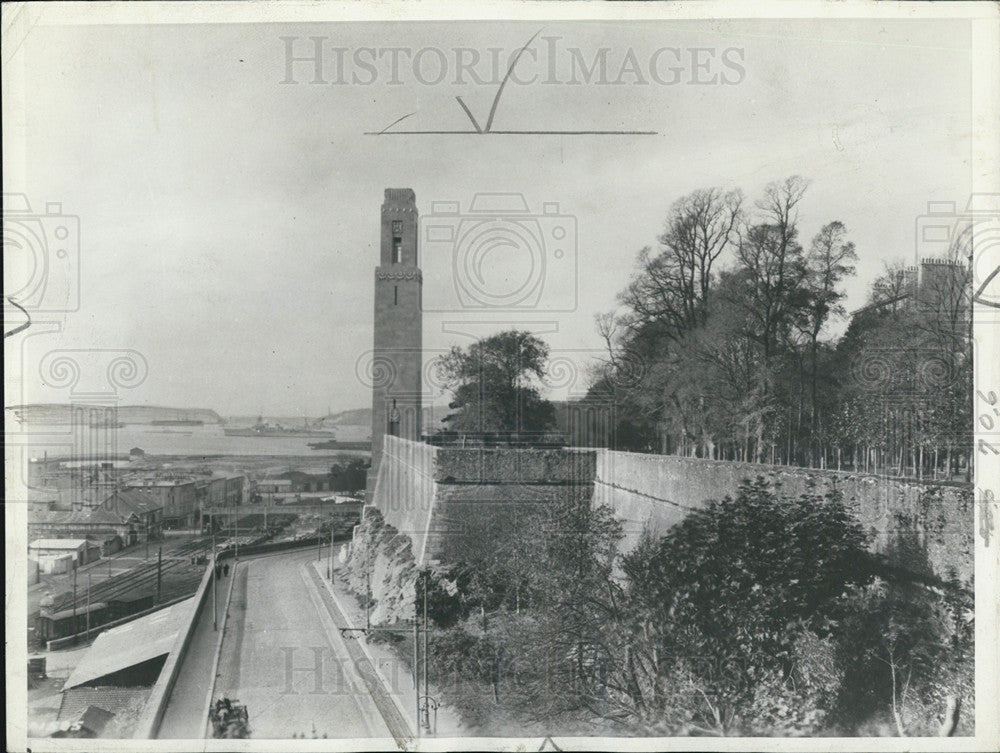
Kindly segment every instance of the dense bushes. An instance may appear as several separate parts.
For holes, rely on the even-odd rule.
[[[971,603],[956,583],[941,589],[885,582],[875,575],[863,533],[836,495],[783,498],[760,480],[742,486],[738,494],[693,513],[661,539],[649,538],[624,558],[614,555],[622,528],[606,508],[567,507],[553,511],[558,525],[544,526],[506,544],[510,555],[437,573],[429,590],[432,681],[487,734],[516,733],[489,723],[504,718],[508,726],[536,723],[585,735],[597,726],[620,733],[670,735],[937,734],[949,697],[965,700],[960,731],[971,725],[972,655]]]

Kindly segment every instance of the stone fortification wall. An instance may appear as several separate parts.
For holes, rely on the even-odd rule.
[[[370,586],[375,606],[371,617],[378,624],[412,616],[413,585],[418,567],[454,564],[510,554],[510,541],[521,531],[558,525],[551,512],[564,502],[590,505],[594,490],[595,458],[594,451],[439,448],[386,436],[372,504],[355,534],[348,563],[350,586],[360,595]],[[370,570],[369,581],[365,581],[364,571]]]
[[[581,503],[589,503],[593,493],[596,455],[592,450],[540,450],[464,448],[439,448],[386,435],[373,501],[388,526],[411,539],[413,557],[418,564],[441,559],[453,561],[478,557],[491,536],[514,531],[522,525],[537,525],[556,501],[572,499]]]
[[[591,485],[594,478],[596,457],[594,450],[560,449],[537,449],[443,448],[438,449],[434,477],[439,483],[458,484],[555,485]]]
[[[364,540],[366,562],[375,559],[372,588],[379,618],[404,617],[412,599],[412,583],[417,567],[464,562],[506,554],[507,542],[517,531],[555,525],[551,513],[562,502],[609,506],[624,523],[623,552],[635,545],[646,530],[659,535],[711,501],[735,495],[741,482],[761,476],[786,496],[839,490],[845,503],[871,535],[873,550],[885,555],[890,564],[915,575],[946,579],[953,571],[964,584],[973,583],[973,497],[971,487],[842,472],[585,449],[539,450],[468,448],[439,448],[387,436],[373,500],[379,514],[366,521],[356,539],[352,560],[362,573],[358,550]]]
[[[946,578],[952,569],[965,584],[973,581],[973,498],[971,486],[917,481],[854,473],[598,450],[597,454],[594,503],[610,505],[624,521],[626,535],[625,548],[635,544],[645,528],[661,535],[691,511],[705,506],[708,501],[735,495],[741,482],[762,476],[787,496],[797,496],[813,488],[815,494],[838,489],[848,507],[872,536],[874,551],[887,555],[889,562],[914,574]]]
[[[378,509],[387,524],[393,527],[397,533],[405,535],[411,539],[413,556],[419,562],[423,560],[426,539],[435,502],[436,493],[435,470],[437,466],[436,454],[440,451],[432,446],[387,435],[384,439],[382,461],[379,465],[372,505]]]

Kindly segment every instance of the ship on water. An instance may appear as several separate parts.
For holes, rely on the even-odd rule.
[[[262,417],[258,417],[257,423],[250,427],[240,428],[224,428],[225,436],[251,437],[296,438],[313,438],[336,439],[335,431],[311,427],[305,422],[302,428],[286,428],[278,424],[271,424],[264,422]]]
[[[344,450],[371,451],[372,443],[370,439],[366,441],[339,441],[335,439],[330,439],[320,442],[312,442],[308,443],[309,447],[314,450]]]

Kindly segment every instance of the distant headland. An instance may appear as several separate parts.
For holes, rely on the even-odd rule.
[[[212,409],[194,409],[159,406],[137,405],[137,406],[117,406],[117,421],[123,424],[152,424],[160,422],[177,422],[211,424],[221,423],[223,419]],[[72,404],[34,403],[32,404],[5,406],[5,421],[35,424],[67,424],[72,422]]]

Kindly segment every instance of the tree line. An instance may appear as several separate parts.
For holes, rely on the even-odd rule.
[[[808,192],[808,180],[795,176],[769,185],[751,205],[739,190],[700,189],[673,202],[655,247],[641,250],[629,285],[619,294],[619,310],[595,317],[609,355],[596,374],[586,402],[614,410],[614,434],[609,443],[626,450],[914,475],[968,473],[971,460],[971,274],[961,242],[954,244],[948,256],[914,269],[892,262],[872,285],[866,305],[849,315],[845,309],[845,285],[854,274],[858,252],[843,221],[830,220],[806,243],[800,235],[799,211]],[[845,334],[834,337],[835,324],[848,319]]]
[[[971,273],[969,238],[959,235],[946,255],[911,267],[892,261],[870,286],[866,304],[849,314],[845,308],[846,285],[855,274],[858,252],[843,221],[827,221],[807,243],[800,236],[799,210],[807,195],[808,181],[796,175],[769,185],[758,200],[750,204],[739,190],[700,189],[672,203],[656,246],[641,250],[628,286],[618,294],[619,310],[598,315],[595,320],[608,355],[595,367],[588,395],[577,406],[599,414],[611,431],[568,437],[569,442],[633,451],[938,478],[971,477],[972,396]],[[439,375],[454,394],[440,439],[447,441],[477,433],[501,441],[529,438],[553,442],[557,411],[542,395],[550,347],[529,332],[512,330],[492,335],[466,348],[455,348],[438,363]]]

